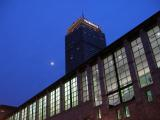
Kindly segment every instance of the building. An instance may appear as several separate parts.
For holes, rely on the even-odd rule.
[[[160,51],[160,11],[155,14],[139,25],[135,28],[101,51],[79,66],[74,70],[68,73],[64,76],[38,94],[33,97],[20,106],[13,113],[6,117],[7,120],[160,120]]]
[[[5,117],[8,116],[8,115],[16,110],[16,107],[4,105],[0,105],[0,120],[4,120]]]
[[[65,38],[65,46],[66,68],[66,73],[70,72],[75,69],[81,64],[83,63],[98,52],[106,47],[105,38],[104,32],[103,34],[101,30],[98,25],[96,25],[90,22],[83,17],[82,17],[76,21],[68,30],[67,34]]]

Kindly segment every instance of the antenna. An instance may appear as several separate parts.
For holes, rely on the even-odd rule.
[[[82,19],[85,19],[84,12],[84,10],[82,10]]]

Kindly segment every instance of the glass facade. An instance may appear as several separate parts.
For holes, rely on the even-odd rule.
[[[146,54],[145,56],[143,45],[140,37],[137,38],[137,39],[131,42],[132,49],[135,61],[136,66],[139,79],[140,86],[143,87],[150,85],[152,82],[152,80],[149,67],[148,68],[148,63],[146,58]]]
[[[50,116],[52,116],[56,114],[60,113],[60,87],[54,90],[50,93]]]
[[[89,100],[89,96],[88,87],[88,80],[87,73],[85,70],[84,73],[83,71],[81,75],[82,83],[82,89],[81,87],[82,91],[82,96],[83,102],[85,102]]]
[[[71,96],[70,85],[70,81],[66,82],[64,86],[65,88],[65,110],[69,109],[71,106],[71,99],[70,94]]]
[[[147,32],[149,38],[149,42],[150,41],[154,56],[158,67],[160,67],[160,28],[157,26],[154,27]]]
[[[101,93],[100,84],[99,75],[98,64],[96,64],[92,66],[92,73],[93,87],[94,96],[95,106],[97,106],[101,104],[102,104],[102,100]]]

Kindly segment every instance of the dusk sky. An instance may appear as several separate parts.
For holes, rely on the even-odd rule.
[[[160,10],[160,0],[0,0],[0,104],[3,104],[17,106],[23,103],[27,100],[41,91],[59,78],[63,76],[65,68],[64,47],[66,31],[72,24],[75,21],[81,16],[83,11],[85,17],[89,20],[99,25],[106,36],[106,40],[107,44],[109,44],[116,40],[155,13]]]

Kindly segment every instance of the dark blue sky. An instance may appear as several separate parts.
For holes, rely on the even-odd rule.
[[[86,18],[95,23],[101,26],[102,29],[106,35],[106,40],[108,44],[114,41],[133,28],[160,9],[160,0],[0,0],[0,104],[19,105],[23,103],[28,99],[42,90],[59,78],[64,75],[64,39],[67,29],[76,19],[80,17],[83,11]],[[51,61],[55,62],[54,66],[49,65]]]

